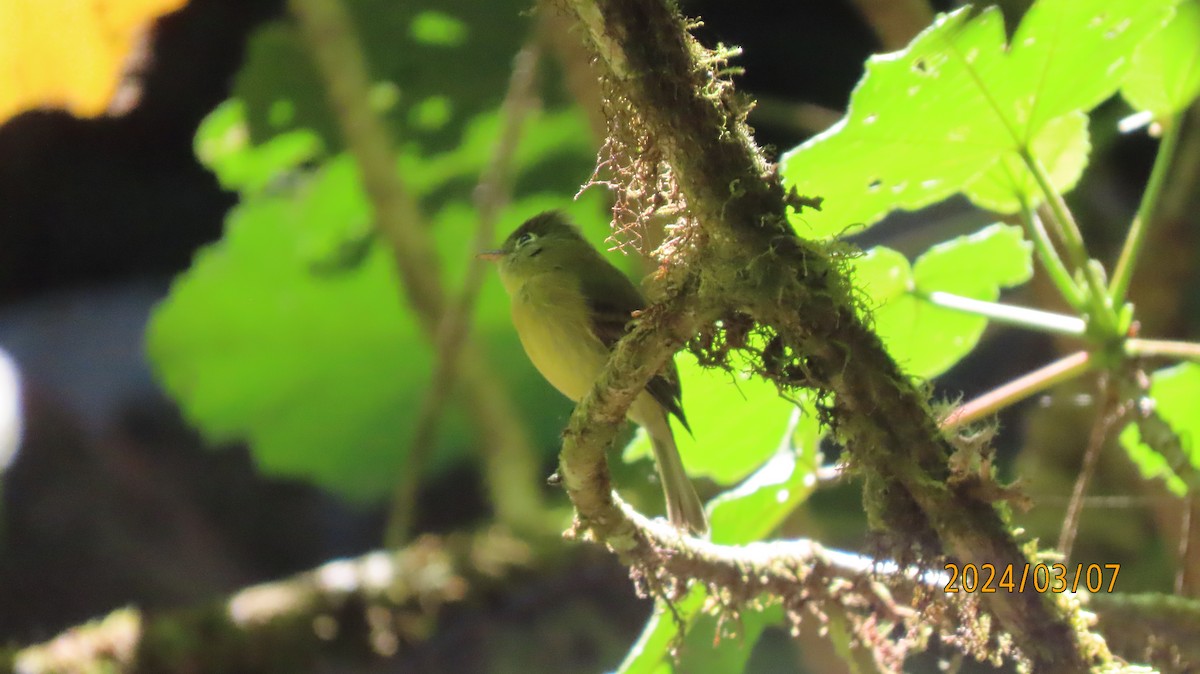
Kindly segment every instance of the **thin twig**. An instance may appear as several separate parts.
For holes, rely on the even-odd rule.
[[[132,607],[122,608],[101,619],[66,630],[50,641],[22,648],[0,645],[0,671],[26,674],[58,672],[108,672],[114,674],[141,672],[187,672],[194,674],[306,671],[320,668],[323,653],[335,652],[347,661],[374,662],[429,639],[443,609],[471,597],[484,595],[537,561],[533,551],[524,542],[494,527],[475,533],[447,537],[421,536],[403,549],[371,552],[356,558],[335,560],[286,578],[246,587],[227,596],[181,608],[145,611]]]
[[[373,205],[375,226],[392,254],[405,296],[426,336],[434,342],[448,302],[441,286],[437,252],[417,204],[397,173],[397,157],[392,135],[370,103],[370,86],[365,57],[352,23],[341,0],[290,0],[289,7],[299,24],[325,85],[329,101],[348,147],[357,163],[366,192]],[[462,346],[459,362],[464,395],[476,421],[487,487],[498,519],[507,525],[525,529],[544,516],[538,465],[526,430],[503,385],[480,350],[468,338]]]
[[[1102,375],[1099,387],[1099,395],[1103,400],[1093,424],[1084,456],[1083,463],[1074,485],[1073,491],[1061,529],[1057,548],[1065,560],[1069,560],[1078,528],[1079,517],[1083,507],[1085,493],[1097,466],[1099,457],[1115,421],[1120,416],[1118,412],[1119,400],[1116,395],[1116,387],[1111,385],[1107,375]]]
[[[1109,286],[1109,291],[1113,304],[1118,307],[1124,302],[1140,253],[1153,220],[1178,144],[1182,116],[1176,113],[1161,123],[1164,131],[1148,182],[1129,230]]]
[[[1196,362],[1200,361],[1200,344],[1194,342],[1133,338],[1124,341],[1124,349],[1126,354],[1135,357],[1161,357],[1174,358]]]
[[[1006,407],[1010,406],[1040,392],[1081,375],[1094,366],[1094,360],[1088,351],[1078,351],[992,390],[958,407],[943,419],[939,425],[944,430],[951,430],[987,417]]]
[[[1179,541],[1177,547],[1177,557],[1179,561],[1179,567],[1176,574],[1174,587],[1176,594],[1183,595],[1188,585],[1188,581],[1191,575],[1188,563],[1192,532],[1192,519],[1197,505],[1194,492],[1190,492],[1185,498],[1181,511]]]
[[[393,494],[390,516],[385,528],[384,541],[386,547],[397,547],[408,539],[416,513],[418,488],[426,466],[436,444],[436,434],[441,416],[458,376],[460,351],[468,332],[473,311],[483,284],[486,262],[471,255],[462,289],[456,301],[444,314],[437,330],[435,342],[437,357],[426,396],[423,400],[408,457]],[[501,109],[502,127],[497,145],[476,189],[477,207],[479,218],[471,249],[480,252],[493,241],[496,221],[507,201],[512,179],[511,164],[521,136],[525,119],[536,104],[533,88],[539,55],[536,46],[530,45],[520,50],[514,59],[508,92]]]

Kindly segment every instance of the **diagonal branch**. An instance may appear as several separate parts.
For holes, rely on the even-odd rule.
[[[326,86],[330,104],[339,123],[347,147],[354,156],[373,207],[376,227],[392,253],[406,297],[430,341],[436,340],[439,323],[449,308],[445,292],[440,284],[436,250],[416,202],[397,174],[397,157],[389,131],[369,103],[368,70],[361,47],[341,0],[291,0],[290,8],[299,23]],[[524,530],[543,520],[544,505],[540,497],[538,468],[528,435],[503,386],[476,344],[466,339],[460,350],[458,367],[465,396],[480,421],[479,436],[491,500],[502,523]]]
[[[409,538],[416,513],[418,487],[435,444],[439,421],[459,377],[460,353],[469,331],[471,318],[484,280],[484,260],[472,257],[458,298],[441,319],[436,333],[435,344],[437,355],[427,392],[422,402],[404,473],[398,477],[383,541],[387,547],[398,547]],[[523,48],[514,59],[508,92],[501,108],[502,128],[499,139],[488,165],[476,188],[476,196],[479,218],[471,248],[482,252],[494,239],[495,223],[507,202],[512,180],[510,165],[517,150],[525,120],[535,105],[534,82],[539,55],[536,47],[530,45]]]
[[[786,222],[789,199],[743,121],[749,106],[717,72],[722,60],[693,40],[682,17],[663,0],[569,0],[607,71],[614,133],[633,133],[652,140],[678,187],[677,204],[698,224],[691,232],[695,248],[686,264],[673,264],[674,275],[686,274],[697,294],[688,311],[703,319],[715,313],[728,325],[748,316],[766,348],[748,351],[762,374],[786,389],[815,388],[825,396],[826,419],[850,450],[851,459],[865,474],[867,513],[874,527],[889,530],[900,542],[935,546],[963,561],[1021,568],[1028,560],[992,503],[980,499],[972,477],[955,476],[948,462],[954,449],[939,429],[926,396],[893,362],[874,333],[864,326],[836,255],[817,245],[798,239]],[[606,470],[591,435],[618,422],[635,392],[689,334],[678,329],[706,322],[674,320],[670,304],[623,343],[593,391],[575,411],[562,453],[562,471],[584,527],[622,553],[637,536],[625,522],[596,521],[595,515],[611,511]],[[1074,621],[1071,610],[1046,595],[997,593],[984,596],[985,605],[1038,671],[1081,672],[1112,657]],[[749,344],[708,328],[698,346],[709,362],[720,363],[729,350]]]

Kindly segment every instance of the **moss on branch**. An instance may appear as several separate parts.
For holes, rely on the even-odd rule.
[[[744,118],[750,107],[722,74],[729,51],[708,52],[689,34],[687,23],[666,0],[568,0],[608,73],[609,165],[619,185],[644,203],[652,192],[660,210],[677,215],[682,223],[664,244],[666,285],[687,290],[673,300],[701,318],[690,344],[703,356],[719,364],[721,351],[746,347],[711,325],[714,317],[724,325],[749,324],[768,346],[748,353],[762,375],[786,390],[813,389],[820,393],[826,422],[848,449],[852,463],[866,478],[865,504],[870,521],[906,547],[897,553],[929,560],[942,553],[966,562],[1021,567],[1028,559],[996,506],[951,479],[952,444],[940,432],[926,392],[902,372],[861,318],[837,249],[799,239],[787,223],[787,208],[802,201],[786,195],[775,171],[756,144]],[[610,431],[597,436],[592,424],[616,425],[634,394],[689,334],[678,332],[667,308],[654,325],[646,322],[622,344],[592,394],[576,409],[563,451],[562,468],[585,527],[620,551],[638,537],[627,519],[614,514],[600,440],[612,438]],[[998,593],[985,596],[985,607],[1037,671],[1080,672],[1112,660],[1101,641],[1086,632],[1076,610],[1048,595]],[[618,194],[619,207],[632,199]],[[595,479],[575,481],[582,472]],[[632,207],[633,218],[646,215]]]

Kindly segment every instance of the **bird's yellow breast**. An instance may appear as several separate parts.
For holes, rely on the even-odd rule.
[[[525,351],[539,372],[557,389],[573,401],[578,401],[587,393],[607,359],[607,349],[593,332],[588,307],[576,281],[568,274],[545,274],[529,279],[512,293],[512,318]]]

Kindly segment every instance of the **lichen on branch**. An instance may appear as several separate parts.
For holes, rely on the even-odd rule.
[[[569,0],[568,4],[607,71],[607,111],[617,146],[635,150],[627,168],[613,166],[623,155],[609,154],[607,169],[639,179],[631,187],[641,204],[654,199],[678,221],[669,261],[661,275],[667,296],[617,348],[609,367],[572,416],[561,459],[561,472],[580,516],[580,527],[621,553],[633,549],[640,533],[614,503],[602,452],[635,394],[680,345],[686,342],[718,366],[722,350],[743,350],[760,374],[787,390],[814,389],[824,402],[823,417],[865,480],[865,508],[873,526],[889,534],[899,556],[933,563],[942,554],[970,563],[1019,568],[1029,561],[995,504],[954,483],[950,462],[955,450],[939,428],[926,391],[901,371],[863,320],[837,250],[798,238],[787,223],[787,209],[815,199],[786,194],[773,167],[756,144],[744,118],[751,105],[736,94],[722,72],[728,51],[709,52],[690,35],[688,22],[666,0]],[[1075,610],[1051,596],[999,593],[985,596],[984,607],[1037,671],[1086,672],[1090,665],[1112,661],[1102,642],[1086,632]],[[733,324],[760,336],[764,348],[753,349],[727,330]],[[648,196],[649,176],[672,187]]]

